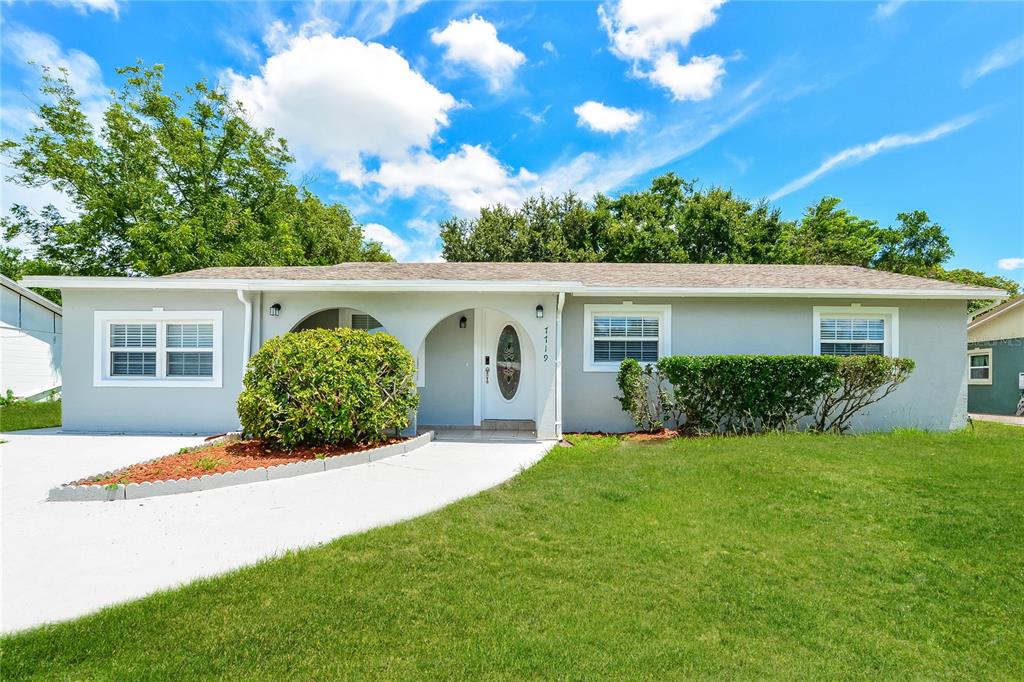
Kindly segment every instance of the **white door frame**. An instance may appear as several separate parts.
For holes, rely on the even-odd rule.
[[[473,308],[473,354],[473,370],[474,374],[473,391],[474,398],[473,409],[473,423],[476,427],[481,425],[482,405],[483,395],[480,377],[483,375],[482,356],[483,334],[483,308]]]

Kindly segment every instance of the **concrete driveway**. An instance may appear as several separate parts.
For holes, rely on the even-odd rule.
[[[2,490],[0,630],[12,631],[79,616],[107,606],[263,560],[288,550],[312,546],[346,535],[418,516],[501,483],[542,458],[553,442],[434,442],[407,455],[328,472],[194,493],[116,502],[45,502],[48,490],[55,485],[197,444],[202,439],[186,437],[65,434],[52,429],[2,435],[9,442],[0,446]]]

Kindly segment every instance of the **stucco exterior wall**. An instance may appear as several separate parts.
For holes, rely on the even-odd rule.
[[[813,306],[842,306],[856,304],[899,308],[899,355],[914,359],[918,366],[909,380],[887,399],[870,407],[855,420],[854,430],[866,431],[905,427],[942,430],[961,427],[966,419],[962,396],[965,379],[966,303],[961,301],[924,301],[890,300],[691,298],[679,299],[631,298],[634,305],[672,303],[672,354],[808,354],[813,352]],[[614,372],[584,372],[584,304],[622,303],[621,299],[570,296],[566,302],[563,317],[564,336],[563,409],[565,431],[626,431],[634,427],[615,399],[618,393]]]
[[[476,379],[474,368],[474,310],[469,310],[456,313],[439,322],[427,336],[423,356],[423,386],[419,389],[420,397],[418,420],[421,424],[442,425],[472,425],[474,421],[474,383]],[[464,315],[467,320],[465,328],[460,328],[459,321]]]
[[[75,289],[63,292],[64,325],[66,342],[64,351],[63,428],[69,431],[97,432],[214,434],[236,429],[239,425],[234,403],[241,389],[244,308],[233,292],[155,291],[108,291]],[[151,311],[155,306],[168,310],[223,310],[222,369],[222,387],[129,387],[93,385],[94,358],[97,352],[94,346],[94,312],[99,311]]]
[[[0,366],[0,394],[4,395],[10,389],[16,397],[28,397],[61,385],[62,345],[62,315],[3,285],[0,289]]]

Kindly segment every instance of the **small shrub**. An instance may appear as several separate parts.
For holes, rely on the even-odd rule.
[[[304,445],[339,444],[367,444],[386,440],[390,432],[397,433],[409,425],[411,412],[418,405],[413,358],[401,343],[390,335],[350,329],[315,329],[283,335],[270,340],[252,357],[243,381],[244,389],[236,403],[245,434],[288,449]]]
[[[815,427],[818,431],[843,433],[848,430],[853,416],[865,407],[886,397],[908,378],[915,366],[914,360],[906,358],[894,358],[879,356],[840,357],[837,369],[837,387],[823,397],[817,413]]]
[[[12,389],[7,389],[6,394],[0,397],[0,406],[6,407],[14,404],[18,402],[19,400],[14,394]]]
[[[225,460],[216,457],[208,456],[204,456],[196,461],[196,465],[200,470],[209,471],[213,470],[219,466],[226,463]]]
[[[661,402],[651,398],[652,386],[655,382],[654,365],[643,367],[634,359],[626,359],[621,363],[617,378],[617,382],[622,395],[616,398],[624,410],[630,414],[637,429],[644,431],[656,431],[663,427],[665,416],[665,410]]]

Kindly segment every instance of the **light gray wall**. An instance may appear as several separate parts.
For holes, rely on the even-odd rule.
[[[62,344],[62,328],[61,315],[6,286],[0,286],[0,396],[11,390],[16,397],[29,397],[61,385]]]
[[[473,368],[474,338],[474,310],[467,310],[458,312],[440,321],[426,337],[424,359],[425,363],[424,386],[420,388],[420,403],[417,420],[422,424],[441,425],[472,425],[474,417],[474,383],[475,377]],[[464,316],[468,319],[465,328],[459,328],[459,319]]]
[[[63,297],[65,340],[64,349],[63,428],[68,431],[215,434],[239,428],[235,402],[241,388],[244,307],[232,292],[203,292],[64,290]],[[223,387],[137,387],[93,386],[94,348],[94,311],[148,311],[160,306],[167,310],[223,310],[222,367]]]
[[[808,354],[813,352],[813,306],[844,306],[852,303],[899,308],[899,355],[914,359],[917,366],[909,380],[888,398],[866,409],[855,422],[854,429],[864,431],[903,427],[942,430],[963,426],[966,417],[963,399],[966,339],[966,303],[961,301],[762,299],[715,298],[631,299],[634,304],[672,303],[672,354]],[[614,397],[618,394],[614,372],[583,372],[584,305],[590,303],[622,303],[621,299],[569,297],[563,311],[564,344],[563,387],[564,430],[569,431],[627,431],[634,427]]]

